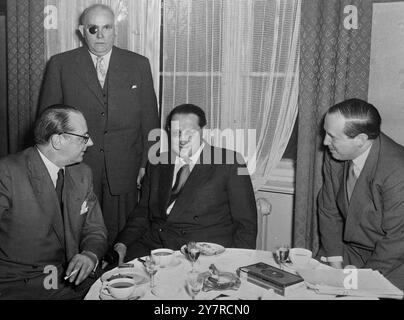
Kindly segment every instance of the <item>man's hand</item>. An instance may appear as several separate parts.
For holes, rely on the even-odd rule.
[[[145,168],[140,168],[139,171],[137,179],[137,188],[139,189],[141,188],[141,184],[144,176],[145,174]]]
[[[72,273],[74,272],[76,273],[72,274],[68,280],[71,283],[75,282],[76,285],[78,285],[84,280],[88,277],[93,270],[95,266],[95,263],[88,255],[84,254],[76,254],[71,260],[66,271],[66,275],[68,276]]]
[[[118,265],[121,265],[124,261],[124,259],[126,255],[127,247],[122,243],[116,243],[114,247],[114,250],[118,253],[119,257]]]

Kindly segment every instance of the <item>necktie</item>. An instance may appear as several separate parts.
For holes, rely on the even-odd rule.
[[[104,59],[103,57],[97,57],[96,69],[97,71],[97,76],[101,86],[103,89],[104,85],[106,76],[106,70],[105,66]]]
[[[348,200],[350,201],[352,193],[356,183],[357,179],[354,169],[354,163],[351,161],[349,161],[348,175],[347,178],[347,192]]]
[[[181,167],[176,176],[176,178],[174,186],[173,186],[170,198],[169,205],[174,201],[175,201],[179,194],[188,177],[190,173],[190,169],[189,164],[186,164]]]
[[[62,213],[63,211],[63,204],[62,199],[64,180],[64,173],[63,169],[60,169],[58,172],[58,176],[56,186],[56,191],[60,206],[61,210]]]

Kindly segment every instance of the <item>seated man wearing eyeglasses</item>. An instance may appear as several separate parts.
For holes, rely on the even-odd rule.
[[[82,113],[75,108],[62,105],[55,105],[45,110],[36,121],[34,131],[36,145],[14,155],[10,155],[0,160],[0,299],[81,299],[96,278],[89,277],[96,270],[99,260],[105,253],[107,246],[107,233],[98,201],[93,192],[91,169],[81,162],[86,151],[93,143],[88,133],[86,121]]]

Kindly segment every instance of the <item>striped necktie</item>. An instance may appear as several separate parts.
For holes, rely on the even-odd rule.
[[[101,86],[103,89],[104,85],[106,76],[106,70],[105,66],[104,59],[103,57],[97,57],[96,69],[97,71],[97,76]]]

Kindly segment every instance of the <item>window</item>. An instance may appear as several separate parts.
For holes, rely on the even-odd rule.
[[[293,171],[293,144],[288,144],[288,139],[293,129],[297,111],[298,71],[298,40],[300,20],[300,0],[295,0],[163,0],[162,5],[162,13],[161,72],[160,99],[163,121],[174,106],[184,103],[193,103],[205,109],[209,128],[244,130],[244,142],[250,143],[248,129],[255,129],[257,153],[257,181],[270,172],[278,171],[271,168],[279,163],[282,157],[279,150],[285,150],[283,164],[288,163]],[[250,156],[248,146],[244,145],[243,156]],[[239,149],[226,146],[231,149]]]

